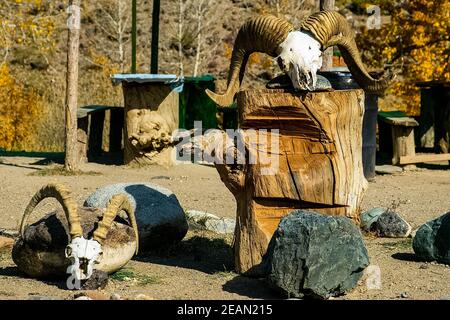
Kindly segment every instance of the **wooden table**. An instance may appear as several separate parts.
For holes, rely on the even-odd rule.
[[[386,145],[392,146],[392,164],[396,165],[401,164],[403,157],[415,157],[415,151],[414,128],[419,125],[415,119],[408,116],[402,112],[395,111],[393,112],[379,112],[378,118],[380,121],[379,125],[380,149],[385,150],[391,148],[386,148]]]
[[[124,108],[119,106],[90,105],[77,109],[77,139],[79,159],[81,163],[97,158],[106,153],[116,154],[122,151],[122,137],[124,117]]]

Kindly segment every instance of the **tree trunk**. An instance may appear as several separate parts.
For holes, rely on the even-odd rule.
[[[184,12],[184,7],[183,0],[179,0],[178,3],[179,7],[179,11],[178,32],[178,49],[179,69],[179,73],[182,78],[184,75],[183,51],[183,44],[182,42],[183,38],[183,34],[184,18],[183,20]]]
[[[197,76],[200,63],[201,52],[202,38],[202,29],[203,9],[203,0],[200,0],[200,1],[197,8],[197,44],[195,61],[194,68],[193,76],[195,77]]]
[[[68,24],[68,42],[67,65],[66,107],[65,108],[65,131],[66,135],[65,144],[65,169],[69,171],[73,171],[77,170],[78,166],[77,133],[77,114],[78,102],[77,98],[78,92],[78,71],[79,49],[80,21],[80,0],[69,0],[69,6],[68,11],[69,15]]]
[[[137,71],[137,0],[132,0],[132,28],[131,35],[132,41],[131,39],[132,44],[131,45],[131,61],[132,59],[131,66],[131,73],[136,73]]]
[[[239,170],[229,165],[215,165],[222,179],[237,200],[237,223],[235,235],[235,261],[237,272],[258,275],[258,267],[267,249],[268,244],[281,218],[295,209],[304,209],[332,215],[345,215],[359,224],[360,206],[367,183],[363,173],[362,158],[362,125],[364,110],[364,94],[362,90],[346,90],[316,93],[297,93],[281,90],[251,90],[238,93],[237,99],[240,118],[240,128],[247,133],[245,143],[247,154],[257,154],[259,161],[253,164],[246,164]],[[262,128],[271,130],[278,129],[279,133],[262,131],[256,144],[250,141],[248,133],[252,130]],[[273,160],[262,164],[262,158]],[[278,147],[271,141],[278,141]]]
[[[333,47],[329,47],[331,48],[326,49],[324,53],[323,54],[323,62],[321,70],[324,71],[328,71],[332,69],[333,65]],[[327,10],[331,11],[334,10],[335,4],[335,0],[320,0],[320,10]]]
[[[151,74],[158,74],[158,63],[159,57],[158,59],[159,54],[158,49],[159,51],[159,36],[160,14],[160,0],[153,0],[152,23],[152,28],[151,51]]]
[[[125,73],[125,63],[124,44],[124,37],[123,18],[125,14],[124,11],[124,5],[122,1],[123,0],[119,0],[118,3],[118,19],[117,23],[118,37],[118,45],[119,57],[121,73]]]

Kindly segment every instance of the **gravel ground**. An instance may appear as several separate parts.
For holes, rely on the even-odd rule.
[[[52,166],[37,158],[9,158],[0,158],[0,174],[2,181],[0,188],[0,228],[16,229],[25,208],[32,195],[43,185],[50,182],[61,182],[72,188],[80,205],[97,188],[113,183],[146,181],[172,190],[177,196],[183,208],[206,211],[222,217],[234,217],[236,206],[234,198],[224,185],[213,167],[194,165],[184,165],[167,168],[155,166],[139,168],[88,163],[81,169],[91,174],[72,176],[44,175]],[[181,244],[163,251],[139,256],[128,264],[125,269],[126,278],[114,277],[105,290],[105,294],[117,293],[123,297],[132,298],[140,294],[156,299],[230,299],[273,298],[277,297],[262,280],[250,279],[233,274],[231,245],[232,239],[203,231],[191,231]],[[367,289],[365,277],[357,288],[339,299],[450,299],[450,266],[416,261],[411,248],[411,239],[381,239],[367,235],[365,239],[372,266],[381,273],[381,289]],[[445,165],[434,165],[427,168],[394,175],[378,176],[371,182],[363,203],[363,209],[378,207],[393,207],[416,229],[425,222],[450,211],[450,172]],[[9,248],[2,248],[0,252],[0,299],[27,299],[33,296],[47,296],[65,298],[73,296],[72,292],[64,290],[64,283],[39,281],[27,278],[16,269],[10,257]],[[54,200],[46,200],[36,211],[35,218],[55,205]]]

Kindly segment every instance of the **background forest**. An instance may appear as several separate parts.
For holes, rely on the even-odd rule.
[[[62,151],[64,146],[64,104],[67,32],[66,27],[66,1],[42,0],[2,0],[0,4],[0,149],[35,151]],[[433,80],[450,80],[450,43],[449,39],[450,1],[406,0],[401,1],[383,0],[336,0],[336,8],[354,25],[363,58],[370,70],[392,69],[397,75],[381,104],[382,109],[396,108],[418,116],[420,98],[414,82]],[[268,13],[285,17],[297,26],[305,16],[319,9],[315,0],[163,0],[161,4],[159,72],[190,76],[209,74],[216,76],[219,90],[223,89],[234,39],[240,26],[245,19],[255,14]],[[110,74],[129,72],[131,61],[131,0],[99,0],[95,1],[83,1],[80,57],[79,104],[122,105],[121,88],[111,85]],[[149,73],[152,0],[138,0],[138,72]],[[271,57],[255,53],[250,59],[245,86],[260,87],[279,72]],[[371,5],[379,6],[381,15],[380,28],[370,27],[368,9]]]

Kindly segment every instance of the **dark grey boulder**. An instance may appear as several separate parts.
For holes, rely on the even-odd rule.
[[[175,243],[182,240],[188,231],[188,224],[184,211],[180,205],[176,196],[169,190],[153,184],[145,183],[119,183],[100,188],[88,197],[84,204],[88,207],[105,208],[112,196],[121,193],[127,194],[131,203],[135,209],[135,214],[139,232],[139,248],[144,251],[152,248]]]
[[[97,290],[104,289],[106,286],[108,282],[108,273],[98,270],[94,270],[90,278],[82,282],[81,289],[82,290]]]
[[[398,213],[388,210],[383,213],[372,223],[370,227],[370,231],[374,232],[380,237],[400,238],[404,237],[408,237],[411,232],[411,227],[409,223],[401,217]]]
[[[369,265],[369,258],[359,228],[347,217],[331,216],[300,210],[296,210],[282,219],[271,241],[263,263],[268,273],[268,280],[272,287],[277,289],[289,298],[298,298],[309,297],[325,299],[343,294],[356,286],[363,273],[364,269]]]
[[[450,264],[450,211],[442,216],[434,220],[427,222],[418,229],[413,240],[413,249],[415,253],[420,259],[428,261],[437,261],[441,263]]]
[[[360,218],[361,222],[360,226],[364,231],[369,232],[374,222],[376,222],[378,219],[386,210],[385,208],[373,208],[361,214]]]

